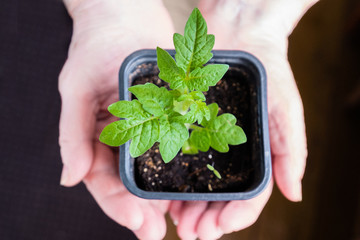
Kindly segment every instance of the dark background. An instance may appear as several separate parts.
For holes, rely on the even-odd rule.
[[[360,239],[360,142],[359,138],[360,128],[360,2],[356,0],[322,0],[306,13],[289,39],[289,59],[304,103],[306,127],[309,153],[305,175],[303,181],[303,201],[299,203],[292,203],[286,200],[276,188],[258,221],[251,227],[238,233],[225,236],[221,239],[288,239],[297,240],[312,239],[316,240],[329,239],[356,240]]]
[[[0,26],[1,30],[0,51],[0,181],[0,240],[16,240],[101,239],[136,239],[132,233],[124,229],[108,218],[100,209],[82,184],[73,188],[65,188],[60,186],[60,176],[62,167],[58,144],[58,126],[61,102],[57,87],[58,75],[66,59],[68,47],[71,39],[72,23],[61,1],[36,0],[38,1],[1,1],[0,10]]]
[[[59,185],[61,163],[57,142],[60,99],[57,89],[57,78],[66,57],[72,31],[71,22],[61,1],[38,0],[34,1],[2,1],[0,11],[0,239],[131,239],[131,234],[110,220],[98,207],[82,184],[73,188],[64,188]],[[221,239],[360,239],[360,173],[359,152],[360,114],[360,3],[356,0],[322,0],[306,14],[290,37],[289,58],[304,102],[309,152],[307,167],[303,182],[303,202],[294,204],[286,200],[276,188],[258,221],[251,227],[238,233],[226,235]],[[166,239],[175,239],[174,228],[170,225]]]

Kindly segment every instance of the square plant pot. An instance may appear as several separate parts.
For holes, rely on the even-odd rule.
[[[265,189],[271,177],[271,159],[269,139],[266,87],[266,74],[261,62],[252,55],[241,51],[213,51],[214,56],[208,64],[217,63],[226,64],[230,66],[229,70],[216,86],[210,88],[207,94],[207,105],[214,101],[219,104],[219,113],[233,113],[238,119],[237,124],[242,127],[247,137],[247,142],[237,146],[231,146],[229,153],[219,153],[214,150],[196,155],[190,155],[179,153],[175,159],[166,164],[162,161],[159,152],[155,146],[143,155],[135,159],[129,155],[129,141],[120,147],[120,159],[119,164],[121,179],[128,190],[135,195],[147,199],[193,200],[212,201],[244,200],[255,197]],[[119,75],[120,100],[131,100],[132,96],[128,90],[131,85],[142,84],[149,81],[160,86],[166,86],[166,83],[158,78],[157,58],[155,50],[139,50],[126,58],[121,67]],[[213,165],[221,174],[221,179],[217,178],[206,166],[208,164]],[[170,55],[174,56],[175,51],[169,50]]]

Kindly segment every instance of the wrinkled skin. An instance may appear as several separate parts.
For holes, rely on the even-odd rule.
[[[141,239],[162,239],[167,231],[164,214],[168,211],[176,224],[179,236],[183,239],[216,239],[227,233],[246,228],[256,221],[272,192],[273,180],[262,194],[251,200],[209,203],[205,202],[153,201],[137,198],[127,191],[120,180],[117,168],[117,152],[96,140],[103,127],[114,120],[107,112],[107,106],[118,99],[117,75],[119,67],[126,56],[138,49],[160,47],[173,49],[172,42],[173,27],[169,16],[161,1],[131,0],[81,0],[75,1],[65,0],[67,8],[74,21],[74,29],[68,57],[59,77],[59,89],[62,100],[59,143],[64,166],[61,181],[63,186],[72,186],[82,181],[106,214],[118,223],[132,230]],[[252,6],[234,1],[200,1],[200,8],[208,24],[209,32],[216,35],[215,49],[237,49],[251,52],[261,60],[265,66],[268,77],[268,108],[274,179],[285,197],[292,201],[301,201],[301,183],[307,154],[302,104],[287,58],[287,38],[298,20],[307,7],[294,7],[292,15],[285,11],[283,19],[278,14],[272,19],[277,6],[268,4],[259,11],[256,5],[267,1],[254,1]],[[284,1],[277,0],[273,2],[280,3]]]
[[[161,1],[124,1],[114,0],[108,1],[92,0],[76,5],[66,5],[74,21],[74,29],[68,57],[59,77],[59,90],[61,94],[62,102],[60,125],[60,141],[62,159],[64,166],[62,177],[62,184],[66,186],[73,186],[82,180],[99,205],[108,216],[118,223],[134,231],[137,236],[142,239],[162,239],[166,232],[166,225],[164,214],[168,210],[169,201],[148,201],[135,197],[127,191],[120,180],[117,169],[116,154],[113,150],[97,141],[99,134],[105,125],[115,120],[107,112],[108,105],[118,100],[118,84],[117,80],[118,70],[125,57],[136,50],[146,48],[154,48],[159,45],[165,47],[171,47],[172,43],[173,26],[170,18]],[[136,12],[144,17],[139,18],[132,13]]]

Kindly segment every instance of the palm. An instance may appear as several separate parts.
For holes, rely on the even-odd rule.
[[[69,55],[59,78],[59,88],[63,103],[60,124],[60,141],[62,157],[67,173],[62,184],[71,186],[83,180],[89,190],[106,214],[120,224],[132,229],[140,239],[160,239],[166,232],[164,213],[168,208],[169,201],[149,201],[137,198],[127,191],[119,178],[116,152],[97,141],[100,132],[106,124],[115,120],[106,113],[108,105],[118,100],[118,71],[123,60],[131,53],[136,50],[146,48],[155,48],[157,44],[163,47],[169,47],[171,43],[171,36],[173,32],[172,24],[166,11],[160,4],[154,4],[147,1],[135,1],[129,2],[125,5],[116,0],[104,2],[93,0],[91,8],[84,7],[76,9],[71,13],[74,20],[74,31],[69,51]]]

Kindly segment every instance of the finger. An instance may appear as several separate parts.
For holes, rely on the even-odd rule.
[[[300,120],[290,119],[288,115],[281,118],[281,113],[280,115],[271,117],[270,122],[270,137],[272,153],[274,175],[279,188],[286,198],[292,201],[302,201],[302,191],[301,182],[305,168],[307,151],[306,152],[305,132],[301,115],[296,119]],[[285,118],[292,122],[283,123]],[[288,124],[292,126],[285,126]],[[299,121],[298,123],[293,121]]]
[[[218,219],[221,211],[226,206],[227,202],[212,202],[214,203],[210,203],[208,208],[202,216],[199,222],[197,229],[197,233],[200,239],[205,240],[217,239],[221,237],[223,234],[223,232],[219,225]]]
[[[88,172],[91,166],[93,159],[93,137],[95,126],[95,104],[91,97],[88,95],[78,93],[78,94],[62,91],[61,95],[62,99],[62,106],[60,119],[59,136],[59,142],[63,164],[64,164],[61,179],[61,185],[68,186],[72,186],[80,182]]]
[[[182,201],[172,201],[169,208],[169,213],[172,220],[174,224],[175,225],[177,226],[181,215],[181,211],[183,206],[183,203],[186,203]]]
[[[303,109],[300,97],[296,89],[293,88],[293,93],[287,97],[288,101],[285,103],[279,104],[269,109],[270,114],[269,119],[269,128],[271,147],[273,162],[273,168],[275,179],[279,188],[286,198],[292,201],[301,201],[302,199],[301,181],[304,173],[306,162],[307,152],[304,120]],[[288,87],[287,93],[291,92],[292,87]]]
[[[152,205],[158,209],[164,214],[169,210],[170,205],[170,201],[168,200],[154,200],[150,201],[151,204]]]
[[[84,181],[88,189],[104,212],[111,218],[118,223],[134,231],[135,234],[141,239],[161,239],[165,236],[166,230],[166,224],[164,215],[161,209],[157,209],[160,202],[167,207],[169,201],[156,201],[150,204],[150,201],[138,198],[127,191],[120,179],[117,170],[117,165],[114,159],[114,155],[110,148],[98,142],[95,146],[95,160],[89,174],[85,177]]]
[[[190,202],[185,202],[181,211],[181,215],[179,221],[178,227],[177,228],[177,232],[181,239],[186,240],[192,239],[196,239],[197,235],[197,234],[196,230],[198,222],[201,217],[201,216],[206,209],[208,204],[207,202],[199,201],[188,201]]]
[[[273,182],[271,181],[265,190],[258,196],[254,198],[249,200],[231,201],[224,207],[219,216],[219,226],[225,234],[241,230],[248,227],[254,223],[257,219],[269,198],[272,192]]]
[[[116,166],[113,153],[110,148],[100,143],[95,143],[95,158],[94,163],[88,175],[85,177],[84,182],[87,188],[104,212],[112,219],[118,223],[132,230],[139,230],[144,222],[144,215],[140,199],[139,199],[128,192],[123,185],[116,170],[117,166]]]
[[[143,204],[142,208],[144,216],[144,221],[140,229],[135,231],[134,232],[139,239],[148,240],[158,240],[163,239],[166,233],[166,221],[163,213],[156,207],[155,207],[151,204]]]

